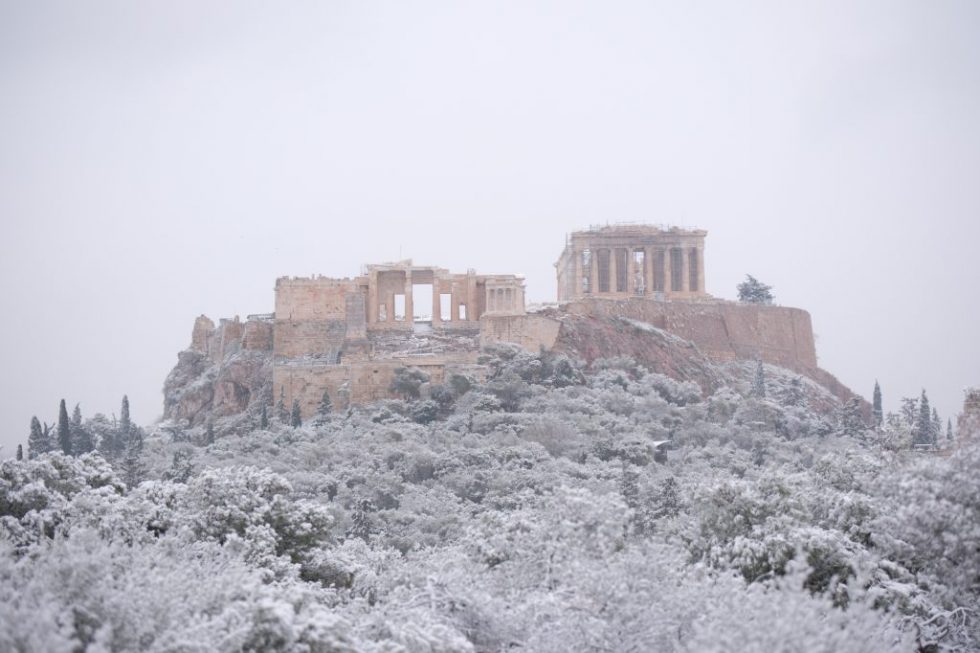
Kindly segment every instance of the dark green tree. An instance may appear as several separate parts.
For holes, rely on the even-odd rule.
[[[122,440],[126,444],[129,440],[130,433],[132,426],[130,416],[130,410],[128,396],[124,394],[121,404],[119,424],[118,430]]]
[[[882,399],[880,387],[877,379],[874,386],[872,407],[873,425],[875,429],[880,429],[883,422],[883,418]]]
[[[920,397],[918,405],[918,413],[913,432],[913,444],[932,444],[932,432],[931,409],[925,390],[923,390]]]
[[[839,415],[839,431],[843,434],[851,436],[857,436],[862,435],[866,427],[863,415],[861,409],[861,402],[857,397],[853,397],[846,402],[841,407]]]
[[[324,389],[321,401],[318,407],[318,415],[322,418],[326,418],[332,411],[332,402],[328,390]]]
[[[301,426],[302,422],[299,401],[298,403],[298,399],[294,399],[292,404],[290,416],[290,423],[293,428],[297,428]]]
[[[281,424],[286,424],[289,420],[289,414],[287,411],[285,403],[285,391],[284,386],[280,386],[280,395],[276,405],[276,417]]]
[[[752,396],[763,400],[766,396],[766,384],[764,368],[762,361],[757,358],[757,365],[752,387]]]
[[[42,429],[41,423],[35,415],[31,420],[30,434],[28,441],[28,456],[32,459],[52,449],[52,445],[48,433]]]
[[[938,447],[938,442],[943,430],[940,417],[937,410],[934,406],[932,409],[930,433],[931,441],[934,447]]]
[[[95,448],[95,444],[91,434],[83,427],[82,417],[79,404],[75,405],[70,424],[72,447],[75,455],[79,455],[93,451]]]
[[[206,424],[205,435],[205,441],[207,446],[213,445],[215,441],[215,435],[213,422],[209,419]]]
[[[803,380],[799,375],[792,379],[782,394],[782,403],[787,406],[806,408],[807,402]]]
[[[72,455],[72,447],[70,423],[64,398],[60,402],[58,423],[57,427],[58,441],[58,445],[65,454]]]
[[[267,408],[264,404],[261,409],[260,416],[260,429],[268,429],[269,423],[267,412]]]
[[[774,298],[771,291],[772,287],[759,281],[750,275],[746,275],[746,281],[737,285],[738,299],[742,302],[764,304],[772,304]]]
[[[947,441],[950,443],[953,441],[954,437],[952,424],[949,418],[947,422],[946,437]]]
[[[17,444],[16,456],[16,460],[21,461],[23,460],[23,448],[21,444]]]

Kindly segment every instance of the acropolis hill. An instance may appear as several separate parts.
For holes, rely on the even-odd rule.
[[[482,274],[473,270],[457,273],[407,260],[366,266],[356,278],[282,277],[275,282],[275,312],[214,322],[202,314],[194,323],[190,349],[182,353],[165,386],[165,418],[197,425],[209,416],[227,416],[269,405],[283,395],[287,406],[297,399],[304,417],[314,414],[326,389],[335,409],[392,397],[389,387],[398,368],[418,368],[436,385],[455,373],[481,381],[487,374],[479,353],[488,346],[509,343],[536,353],[542,349],[570,354],[586,360],[630,355],[657,372],[698,383],[707,392],[716,384],[710,364],[759,359],[803,374],[844,400],[852,393],[818,367],[809,313],[797,308],[739,303],[713,298],[705,292],[705,231],[642,225],[612,225],[570,233],[557,262],[558,306],[530,312],[526,309],[524,277],[514,274]]]

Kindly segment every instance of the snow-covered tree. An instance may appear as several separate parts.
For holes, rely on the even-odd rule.
[[[739,301],[750,303],[771,304],[774,298],[771,291],[772,287],[759,281],[751,275],[746,275],[746,280],[737,285],[738,297]]]
[[[23,460],[23,449],[22,444],[18,444],[17,446],[15,459],[19,461]]]
[[[875,429],[880,429],[883,422],[883,414],[881,390],[878,382],[876,379],[874,387],[873,394],[872,411],[873,425]]]
[[[72,453],[72,447],[70,423],[64,399],[61,399],[59,409],[59,416],[57,426],[58,445],[62,452],[69,455]]]
[[[285,398],[285,388],[281,384],[279,397],[276,404],[276,418],[281,424],[285,424],[289,423],[290,415],[286,407]]]
[[[762,399],[766,398],[766,381],[764,367],[762,361],[757,359],[755,374],[752,387],[752,395],[757,398]]]
[[[49,434],[46,429],[42,429],[42,425],[36,416],[31,418],[30,432],[28,442],[28,457],[32,459],[51,450],[53,445],[50,440]]]
[[[918,404],[918,414],[915,423],[913,444],[926,445],[933,443],[931,412],[929,401],[924,389],[922,391]]]

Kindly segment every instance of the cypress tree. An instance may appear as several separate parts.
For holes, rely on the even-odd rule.
[[[78,455],[90,452],[96,448],[91,434],[82,427],[82,417],[79,403],[74,408],[70,424],[72,447],[75,454]]]
[[[281,386],[280,391],[280,395],[276,405],[276,415],[279,422],[285,425],[289,420],[289,414],[285,406],[285,393],[284,386]]]
[[[300,407],[298,401],[298,399],[294,399],[292,405],[290,417],[290,423],[292,427],[296,428],[302,426]]]
[[[321,401],[318,407],[318,415],[323,418],[329,415],[332,410],[332,403],[327,389],[325,389],[322,396]]]
[[[762,399],[766,397],[765,375],[762,360],[757,358],[757,366],[752,388],[752,393],[754,397]]]
[[[213,422],[209,420],[207,423],[205,437],[207,445],[212,445],[215,441],[215,436]]]
[[[121,404],[120,417],[118,425],[118,431],[121,438],[122,442],[128,444],[131,428],[130,410],[128,396],[124,394]]]
[[[41,454],[51,450],[51,443],[47,433],[42,430],[41,423],[35,415],[31,420],[30,433],[28,441],[28,455],[31,459],[35,458]]]
[[[267,409],[264,404],[261,409],[260,418],[260,428],[265,429],[269,428],[269,423],[267,413]]]
[[[883,418],[882,399],[880,387],[877,379],[875,382],[873,394],[873,424],[876,429],[880,429],[883,422]]]
[[[932,412],[930,433],[931,437],[931,441],[934,447],[938,446],[938,439],[942,432],[942,425],[936,408],[932,407]]]
[[[946,436],[947,441],[951,443],[953,440],[953,429],[951,419],[948,419],[947,423]]]
[[[70,455],[72,454],[70,423],[64,398],[60,401],[58,426],[57,424],[58,444],[64,453]]]
[[[929,444],[932,442],[931,431],[932,426],[931,419],[931,411],[928,399],[924,389],[920,395],[918,418],[915,425],[913,442],[917,444]]]
[[[23,460],[23,448],[21,444],[17,444],[16,456],[16,460],[21,461]]]

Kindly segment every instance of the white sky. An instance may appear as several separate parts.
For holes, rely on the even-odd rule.
[[[4,317],[0,333],[0,445],[25,444],[31,415],[53,422],[59,398],[81,403],[85,415],[117,412],[121,395],[129,393],[135,420],[147,424],[162,413],[162,383],[202,311],[213,318],[273,310],[273,281],[284,274],[354,276],[362,264],[405,257],[451,269],[525,273],[531,302],[555,298],[554,264],[566,232],[598,223],[632,220],[706,228],[706,289],[728,299],[747,271],[773,285],[779,302],[811,311],[821,365],[866,397],[879,377],[888,410],[925,387],[945,419],[961,409],[963,386],[980,383],[980,271],[980,2],[957,2],[431,2],[0,2],[0,288]]]

